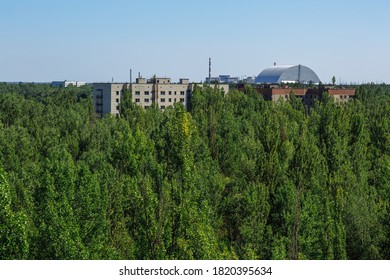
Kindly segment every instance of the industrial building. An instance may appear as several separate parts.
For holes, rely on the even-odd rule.
[[[93,96],[95,112],[101,117],[102,117],[109,113],[115,115],[119,114],[119,107],[122,94],[124,90],[131,90],[132,94],[132,101],[136,104],[146,109],[155,103],[162,110],[177,103],[182,103],[187,110],[190,97],[194,90],[196,85],[203,88],[203,84],[189,83],[189,79],[180,79],[179,83],[172,83],[170,78],[156,78],[148,79],[140,77],[136,79],[136,83],[93,83]],[[229,90],[229,84],[216,84],[217,87],[227,93]]]
[[[206,77],[206,83],[210,83],[215,84],[215,83],[236,84],[239,82],[239,77],[233,77],[229,75],[220,75],[217,77],[212,77],[210,78]]]
[[[265,69],[256,77],[255,82],[257,84],[264,84],[262,83],[271,84],[290,83],[313,84],[319,84],[320,80],[315,72],[311,69],[305,66],[301,65],[284,65],[276,66],[276,63],[274,66]]]

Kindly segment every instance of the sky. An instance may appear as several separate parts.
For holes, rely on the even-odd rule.
[[[258,75],[263,69],[272,66],[275,61],[278,65],[303,64],[316,72],[322,82],[327,83],[335,76],[337,83],[390,83],[390,15],[390,1],[386,0],[318,0],[275,1],[251,0],[198,0],[194,1],[174,0],[61,0],[0,0],[0,81],[49,82],[55,80],[73,80],[89,82],[124,82],[129,81],[129,73],[132,68],[133,81],[140,71],[142,77],[170,77],[174,82],[186,77],[195,82],[203,81],[208,74],[208,58],[212,58],[212,77],[224,74],[241,77]]]

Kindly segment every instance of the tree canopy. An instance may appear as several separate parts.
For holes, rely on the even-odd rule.
[[[317,102],[310,110],[293,97],[287,102],[267,102],[248,85],[244,91],[233,90],[225,95],[214,87],[195,88],[188,113],[179,103],[162,111],[154,107],[145,110],[131,102],[131,92],[123,93],[119,116],[107,116],[100,120],[94,112],[91,87],[57,89],[46,85],[0,83],[0,259],[390,259],[390,87],[385,85],[362,85],[357,88],[357,98],[344,105],[335,104],[330,97]]]

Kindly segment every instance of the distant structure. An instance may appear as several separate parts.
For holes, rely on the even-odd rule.
[[[232,84],[237,84],[239,81],[239,77],[232,77],[229,75],[220,75],[217,77],[206,78],[206,83],[213,83]]]
[[[281,86],[281,84],[298,83],[305,85],[310,84],[320,84],[320,80],[316,73],[311,69],[302,65],[277,65],[274,62],[274,66],[264,69],[255,79],[255,89],[261,94],[262,94],[265,100],[270,100],[274,101],[283,100],[288,100],[293,93],[297,98],[302,100],[302,103],[310,107],[314,105],[316,99],[321,99],[324,94],[328,94],[334,98],[335,102],[340,103],[345,103],[355,97],[355,89],[347,88],[349,89],[341,88],[327,87],[320,86],[315,88],[309,87],[292,88],[288,86]],[[244,90],[243,84],[238,86],[239,90]]]
[[[251,84],[255,84],[255,82],[256,76],[248,76],[250,77],[246,77],[243,81],[246,83]]]
[[[256,77],[255,82],[257,84],[262,84],[264,83],[269,84],[292,83],[296,83],[298,82],[302,84],[308,84],[310,83],[315,84],[319,84],[320,80],[315,72],[309,68],[305,66],[301,65],[278,65],[274,64],[274,66],[265,69]]]
[[[335,102],[341,104],[346,103],[355,97],[355,89],[349,88],[335,88],[331,87],[327,88],[323,87],[315,88],[295,88],[275,86],[261,86],[259,85],[255,88],[258,93],[262,95],[265,100],[274,101],[288,101],[293,93],[297,97],[295,98],[301,99],[302,103],[310,107],[314,105],[315,101],[322,98],[324,94],[328,94],[333,97]],[[239,90],[244,91],[244,85],[239,85],[238,88]]]
[[[239,78],[237,77],[232,77],[229,75],[220,75],[217,77],[212,77],[211,75],[212,67],[211,62],[211,58],[209,58],[209,68],[208,77],[205,78],[205,82],[208,84],[236,84],[239,82]]]
[[[211,81],[211,58],[209,58],[209,69],[208,82],[210,85]]]
[[[346,103],[355,96],[355,89],[331,89],[327,88],[321,89],[301,88],[297,89],[287,88],[271,88],[267,89],[259,89],[258,92],[262,94],[265,100],[270,100],[274,101],[283,100],[290,100],[290,94],[294,94],[297,98],[302,100],[303,104],[309,106],[313,106],[316,99],[321,99],[324,93],[326,93],[333,97],[336,103]]]
[[[136,104],[146,109],[155,104],[162,110],[177,103],[182,103],[188,110],[190,98],[196,86],[203,87],[203,84],[190,83],[188,79],[180,79],[179,83],[172,83],[170,78],[157,78],[155,77],[151,79],[142,78],[139,73],[139,77],[137,78],[135,83],[93,83],[93,96],[95,112],[101,117],[103,117],[107,114],[111,114],[115,115],[119,114],[119,109],[121,97],[124,90],[131,90],[132,94],[132,101]],[[226,93],[229,91],[229,85],[224,84],[215,85]]]
[[[53,81],[51,84],[52,87],[65,88],[69,86],[79,87],[82,86],[83,86],[87,83],[83,82],[74,81],[70,81],[64,80],[66,81]]]

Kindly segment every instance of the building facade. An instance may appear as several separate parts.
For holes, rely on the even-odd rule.
[[[314,105],[316,99],[320,99],[326,93],[333,97],[336,103],[345,103],[355,97],[355,89],[344,89],[324,88],[320,89],[316,88],[279,88],[256,88],[257,92],[263,95],[264,99],[273,101],[284,100],[289,100],[291,94],[294,94],[297,98],[301,99],[304,104],[310,107]]]
[[[171,80],[168,78],[155,78],[148,80],[144,78],[137,78],[135,84],[131,84],[133,102],[145,108],[149,107],[154,103],[158,104],[160,109],[164,109],[176,103],[180,102],[187,108],[187,103],[191,94],[193,90],[193,84],[189,83],[189,79],[180,79],[180,83],[171,83]]]
[[[119,109],[120,99],[123,92],[126,88],[124,83],[93,83],[93,97],[95,112],[101,117],[109,113],[114,114],[119,114]]]
[[[149,79],[141,78],[137,78],[135,83],[93,83],[93,96],[95,112],[101,117],[102,117],[109,113],[115,115],[119,114],[120,99],[124,90],[131,90],[132,94],[132,102],[146,109],[155,104],[162,110],[177,103],[183,104],[186,109],[188,109],[190,97],[194,90],[196,85],[203,88],[203,84],[189,83],[189,79],[180,79],[179,83],[172,83],[170,78],[155,78]],[[230,90],[228,84],[218,84],[217,87],[221,89],[226,93]]]

